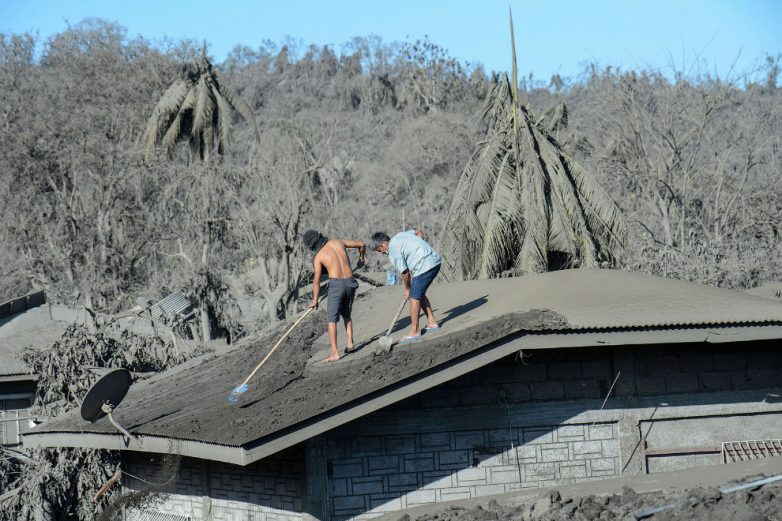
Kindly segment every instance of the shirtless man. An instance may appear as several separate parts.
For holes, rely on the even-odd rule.
[[[354,277],[345,248],[355,248],[359,250],[359,258],[357,267],[363,267],[366,251],[365,242],[337,239],[330,240],[315,230],[307,230],[303,236],[303,242],[315,255],[313,262],[314,271],[313,288],[313,299],[310,308],[318,309],[318,302],[320,277],[323,270],[327,271],[329,278],[327,316],[327,326],[331,350],[330,356],[324,361],[329,362],[337,361],[340,357],[337,347],[337,323],[342,315],[347,337],[347,353],[354,348],[351,312],[356,289],[358,284]]]

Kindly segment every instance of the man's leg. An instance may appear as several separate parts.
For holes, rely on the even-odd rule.
[[[425,313],[427,317],[427,327],[432,327],[439,326],[434,316],[432,307],[428,297],[424,296],[421,300],[421,304]]]
[[[421,301],[417,299],[410,297],[410,307],[411,329],[409,336],[416,336],[420,335],[419,322],[419,317],[421,309]]]
[[[328,321],[328,333],[331,349],[330,356],[325,360],[328,362],[335,361],[340,358],[339,353],[337,347],[337,326],[336,322]]]
[[[344,321],[345,328],[347,339],[347,349],[352,350],[354,346],[353,337],[353,329],[352,320],[353,319],[349,318]]]

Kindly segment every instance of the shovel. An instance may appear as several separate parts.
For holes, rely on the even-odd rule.
[[[256,373],[297,325],[312,312],[314,308],[308,308],[304,314],[294,322],[294,323],[282,336],[267,355],[262,360],[242,383],[234,388],[228,398],[228,401],[233,402],[238,402],[242,394],[246,393],[249,388],[248,383]]]
[[[382,352],[386,354],[390,352],[393,343],[393,339],[390,335],[393,328],[406,304],[408,299],[405,297],[402,301],[385,335],[379,339],[379,345],[376,351],[378,353]]]

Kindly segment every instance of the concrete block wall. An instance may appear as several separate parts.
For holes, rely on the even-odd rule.
[[[160,500],[145,506],[145,510],[189,517],[193,521],[292,521],[302,519],[304,471],[303,455],[298,451],[288,451],[245,467],[190,458],[182,458],[175,477],[170,484],[161,488]],[[169,480],[172,474],[160,469],[160,455],[128,453],[124,457],[123,464],[125,471],[151,483],[161,483]],[[123,487],[130,492],[148,489],[149,485],[139,480],[124,476]]]
[[[782,387],[781,348],[774,342],[756,342],[751,344],[705,344],[562,349],[529,351],[492,364],[387,408],[397,410],[493,405],[499,402],[520,403],[590,399],[604,399],[616,378],[612,396],[637,398],[682,393],[701,393]]]
[[[372,518],[383,512],[429,503],[501,493],[519,488],[543,487],[640,472],[636,454],[632,466],[623,452],[636,452],[642,436],[641,421],[626,418],[655,412],[635,413],[631,404],[674,395],[693,397],[715,394],[729,395],[752,389],[782,387],[779,348],[772,342],[755,344],[615,347],[528,351],[499,361],[384,409],[380,415],[365,417],[325,435],[324,457],[328,464],[328,513],[331,521]],[[610,408],[619,402],[630,408],[606,413],[612,420],[593,423],[535,423],[538,410],[561,411],[560,418],[597,411],[614,383]],[[685,455],[677,459],[650,461],[650,470],[691,466],[704,460]],[[740,423],[722,437],[731,440],[745,423]],[[484,417],[485,429],[475,430],[476,419],[464,415]],[[508,426],[511,417],[533,419]],[[684,423],[690,422],[685,405],[680,407]],[[679,439],[664,447],[673,448]],[[626,447],[620,450],[620,438]]]
[[[618,438],[616,423],[512,428],[503,427],[460,432],[458,424],[442,426],[442,431],[400,435],[345,437],[328,437],[325,443],[330,519],[334,521],[371,518],[383,513],[431,503],[503,493],[522,488],[532,488],[604,478],[618,475]]]

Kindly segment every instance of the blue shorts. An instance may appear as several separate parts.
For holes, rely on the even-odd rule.
[[[441,266],[438,263],[438,265],[425,272],[418,276],[412,278],[411,282],[410,297],[411,299],[420,300],[425,297],[426,292],[429,287],[438,274]]]

